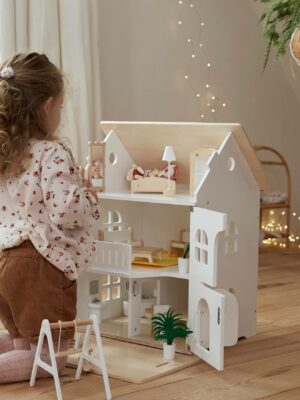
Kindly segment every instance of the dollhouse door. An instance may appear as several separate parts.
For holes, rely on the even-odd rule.
[[[225,310],[225,296],[222,294],[204,285],[200,285],[198,289],[198,296],[194,303],[195,305],[193,312],[193,317],[194,323],[191,324],[193,333],[188,341],[192,352],[218,370],[223,370],[224,364],[224,354]]]
[[[217,369],[222,371],[224,363],[225,309],[225,295],[216,290],[218,278],[218,247],[220,234],[227,228],[227,216],[226,214],[202,208],[195,207],[191,213],[190,224],[190,272],[189,295],[189,318],[193,332],[190,342],[192,352]]]
[[[226,230],[227,224],[227,214],[217,212],[202,208],[195,207],[191,213],[190,220],[190,278],[194,281],[201,282],[213,287],[217,287],[218,262],[217,257],[218,253],[219,237],[221,233]]]

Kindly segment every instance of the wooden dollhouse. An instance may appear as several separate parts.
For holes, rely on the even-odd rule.
[[[268,185],[260,164],[245,133],[239,124],[128,122],[100,122],[100,128],[105,135],[104,180],[105,190],[98,193],[102,213],[96,262],[79,281],[79,317],[86,318],[88,311],[87,304],[99,299],[103,321],[121,315],[126,300],[128,319],[128,338],[140,334],[144,304],[167,305],[187,315],[188,325],[193,331],[187,341],[190,351],[221,371],[224,366],[224,347],[236,344],[238,338],[253,336],[256,331],[256,305],[259,233],[260,190],[267,189]],[[161,167],[164,148],[170,144],[175,152],[178,171],[175,196],[166,196],[162,193],[134,193],[125,177],[134,164],[150,170]],[[136,265],[133,256],[141,245],[162,250],[167,261],[165,266],[159,266],[154,263]],[[189,273],[179,273],[176,259],[167,254],[175,243],[182,244],[190,242]]]

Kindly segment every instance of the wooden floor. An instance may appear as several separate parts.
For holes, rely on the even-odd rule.
[[[271,400],[300,400],[300,255],[261,254],[258,300],[258,308],[257,335],[252,338],[240,341],[237,346],[225,349],[225,371],[217,372],[203,362],[181,371],[142,385],[132,384],[116,380],[111,380],[113,399],[132,400],[152,400],[156,399],[173,400],[229,400],[252,400],[256,399]],[[74,382],[73,378],[74,370],[67,370],[61,380],[64,400],[95,400],[104,399],[103,385],[100,376],[85,374],[79,382]],[[0,400],[47,400],[56,399],[52,379],[38,381],[37,387],[30,390],[27,383],[0,386]]]

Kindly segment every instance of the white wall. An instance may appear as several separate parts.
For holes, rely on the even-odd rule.
[[[211,83],[217,90],[217,94],[227,103],[227,107],[214,115],[210,113],[208,120],[214,120],[218,122],[241,122],[253,143],[270,145],[282,152],[289,162],[293,180],[293,208],[300,212],[299,158],[298,154],[300,118],[299,107],[300,90],[299,80],[292,79],[287,60],[271,64],[262,77],[261,70],[265,48],[261,33],[261,27],[258,22],[260,11],[252,0],[241,1],[233,0],[194,0],[195,8],[188,7],[190,0],[183,0],[183,26],[178,25],[180,7],[177,0],[100,0],[100,34],[103,119],[108,120],[199,121],[201,113],[194,93],[184,78],[187,64],[191,59],[191,52],[179,29],[184,29],[194,39],[199,33],[199,20],[196,16],[196,11],[201,12],[205,25],[203,42],[213,67],[211,75]],[[195,87],[203,89],[207,81],[206,70],[202,69],[204,64],[195,59],[192,74]]]

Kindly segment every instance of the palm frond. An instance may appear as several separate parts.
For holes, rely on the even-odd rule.
[[[176,314],[172,308],[169,308],[166,314],[160,313],[152,317],[153,331],[153,336],[155,340],[165,340],[168,344],[172,344],[173,340],[177,337],[181,338],[185,338],[193,332],[187,328],[186,323],[182,321],[182,314]]]

